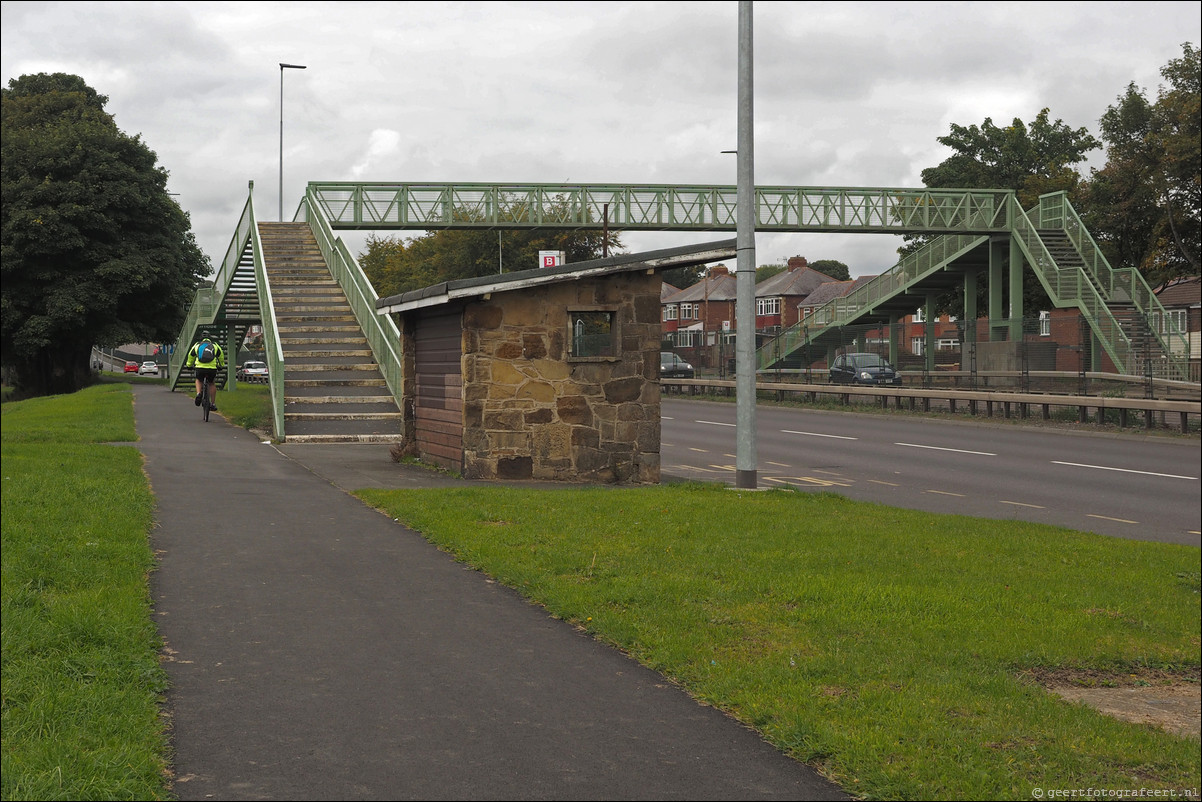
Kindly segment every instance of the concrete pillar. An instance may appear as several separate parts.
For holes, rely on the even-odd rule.
[[[891,312],[889,322],[889,331],[888,335],[889,347],[889,362],[896,367],[898,365],[899,351],[899,315]]]

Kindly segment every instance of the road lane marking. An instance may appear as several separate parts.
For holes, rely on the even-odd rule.
[[[944,495],[958,497],[965,497],[964,494],[955,493],[951,492],[935,490],[926,490],[922,492],[928,493]]]
[[[1043,506],[1013,501],[999,500],[999,503],[1012,505],[1019,506],[1036,509],[1047,509]]]
[[[898,442],[893,445],[908,447],[968,454],[987,456],[997,456],[997,453],[975,451],[960,449],[908,443]]]
[[[1187,476],[1153,472],[1097,465],[1058,461],[1052,461],[1052,464],[1112,471],[1130,473],[1167,478],[1190,480],[1196,481],[1199,478],[1195,476]]]
[[[1087,517],[1091,517],[1099,519],[1130,524],[1138,524],[1138,522],[1130,520],[1092,514],[1087,514]]]
[[[880,484],[895,487],[900,487],[901,485],[897,483],[894,483],[881,480],[867,480],[872,483]]]
[[[733,423],[729,423],[719,422],[704,420],[697,420],[696,423],[710,425],[731,427],[735,427],[737,424]]]
[[[835,439],[852,440],[858,440],[858,437],[844,436],[792,430],[780,430],[784,433]]]
[[[699,453],[708,453],[708,449],[702,449],[690,446],[688,450]]]
[[[778,467],[787,468],[792,467],[788,464],[780,463],[773,462],[768,460],[766,464]]]

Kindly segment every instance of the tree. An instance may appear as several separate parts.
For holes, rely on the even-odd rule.
[[[1173,59],[1160,71],[1170,85],[1160,89],[1154,105],[1133,82],[1099,120],[1108,160],[1104,168],[1094,171],[1086,187],[1085,222],[1114,266],[1137,266],[1153,286],[1162,285],[1180,276],[1199,275],[1199,249],[1202,242],[1202,223],[1199,216],[1202,203],[1202,145],[1199,121],[1202,105],[1199,75],[1202,69],[1198,50],[1186,42],[1181,59]]]
[[[139,138],[122,133],[104,107],[108,100],[75,75],[42,73],[13,79],[0,93],[2,102],[0,252],[3,363],[23,395],[72,392],[89,382],[91,347],[171,340],[178,334],[199,278],[209,272],[209,263],[194,241],[188,216],[166,193],[167,171],[155,166],[156,156]]]
[[[837,281],[846,281],[851,280],[850,269],[846,264],[836,260],[819,260],[810,264],[809,267],[828,276]]]
[[[612,255],[623,250],[618,234],[610,231],[607,239],[600,229],[560,229],[487,229],[442,230],[404,239],[389,237],[368,239],[365,250],[358,257],[361,266],[378,294],[383,297],[399,294],[441,282],[537,268],[539,251],[563,251],[568,264],[602,258],[606,251]],[[517,221],[526,219],[525,208],[516,204],[507,211],[508,218]],[[471,219],[467,213],[456,212],[461,219]]]
[[[987,117],[980,127],[951,124],[949,135],[937,138],[938,142],[953,149],[954,154],[935,167],[923,170],[921,176],[925,186],[933,188],[1013,189],[1023,209],[1034,207],[1040,195],[1065,190],[1071,198],[1078,193],[1081,177],[1074,166],[1084,161],[1088,152],[1101,145],[1085,128],[1072,129],[1059,120],[1049,122],[1049,109],[1043,108],[1029,127],[1016,117],[1007,128],[999,128]],[[1041,285],[1029,275],[1024,277],[1024,310],[1048,309],[1051,304]],[[962,288],[940,297],[936,303],[937,311],[963,314]],[[931,237],[924,235],[905,235],[906,243],[898,252],[904,256],[921,248]],[[988,305],[979,302],[978,308],[984,310]]]
[[[1041,194],[1059,191],[1075,192],[1082,176],[1072,166],[1084,161],[1088,152],[1101,145],[1085,128],[1071,129],[1060,120],[1049,122],[1049,109],[1043,108],[1028,128],[1018,117],[1005,129],[995,126],[991,118],[986,118],[980,128],[974,125],[966,127],[952,124],[950,134],[936,140],[956,152],[939,165],[922,171],[921,176],[925,186],[933,188],[986,188],[1015,190],[1021,205],[1026,209],[1034,205]]]

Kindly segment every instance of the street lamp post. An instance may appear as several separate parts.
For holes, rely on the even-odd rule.
[[[283,113],[283,78],[285,69],[306,69],[307,65],[299,65],[279,63],[280,71],[280,156],[279,179],[279,221],[283,222]]]

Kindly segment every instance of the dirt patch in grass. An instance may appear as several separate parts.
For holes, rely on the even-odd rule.
[[[1087,704],[1100,712],[1126,721],[1157,726],[1180,736],[1199,739],[1202,719],[1202,686],[1199,669],[1176,672],[1149,669],[1130,673],[1118,673],[1073,669],[1033,670],[1026,673],[1029,678],[1051,692],[1071,702]]]

